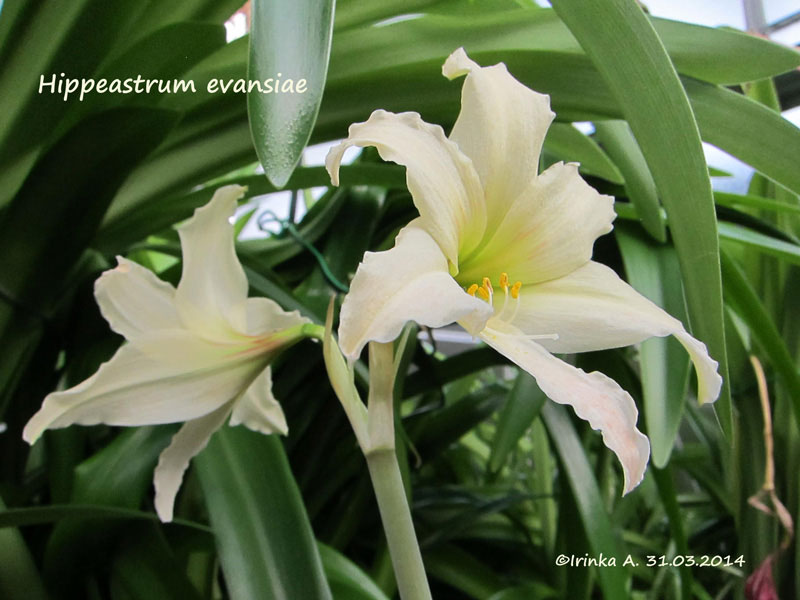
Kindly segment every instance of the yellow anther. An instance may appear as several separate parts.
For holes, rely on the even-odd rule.
[[[479,286],[474,283],[467,288],[467,293],[471,295],[471,296],[475,296],[477,291],[479,290]]]
[[[487,302],[490,301],[490,295],[486,288],[484,287],[479,287],[481,288],[477,288],[477,292],[480,297]]]
[[[500,276],[499,284],[504,290],[508,288],[509,284],[509,280],[508,275],[507,273],[503,272]]]
[[[484,277],[482,281],[482,287],[487,290],[486,291],[490,293],[493,292],[493,288],[490,280],[488,277]]]
[[[512,298],[517,299],[518,299],[520,290],[522,284],[520,281],[516,281],[511,288],[511,294]]]

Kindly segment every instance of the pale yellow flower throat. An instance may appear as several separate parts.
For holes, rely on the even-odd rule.
[[[504,272],[500,274],[499,284],[504,293],[504,298],[502,308],[494,317],[511,323],[516,316],[519,308],[519,296],[522,285],[521,281],[516,281],[513,285],[509,286],[510,281],[507,273]],[[483,277],[481,286],[475,283],[469,286],[466,291],[473,296],[478,296],[494,307],[494,291],[489,277]],[[512,299],[514,305],[510,317],[504,319],[509,302],[509,295]]]
[[[522,281],[516,281],[513,285],[509,285],[510,281],[507,273],[503,272],[500,276],[499,281],[499,285],[503,289],[504,295],[503,303],[501,309],[495,313],[493,319],[511,325],[518,314],[520,302],[520,292],[522,285]],[[476,282],[472,284],[465,290],[473,297],[479,297],[485,301],[494,308],[494,290],[491,281],[489,277],[483,277],[480,287]],[[545,339],[556,340],[559,338],[558,334],[552,333],[553,334],[522,335],[522,337],[533,340]],[[509,296],[514,307],[510,310],[510,315],[506,314],[509,308]],[[508,333],[496,331],[497,334],[504,335],[509,335]]]

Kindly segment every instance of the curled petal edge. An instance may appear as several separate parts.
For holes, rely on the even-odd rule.
[[[615,454],[622,466],[624,477],[624,495],[635,488],[642,480],[649,457],[650,449],[649,440],[637,428],[638,411],[632,397],[614,381],[600,372],[587,373],[557,358],[520,332],[514,333],[500,332],[487,327],[480,336],[484,341],[534,377],[542,391],[555,402],[572,406],[577,416],[589,423],[592,428],[601,432],[604,444]]]

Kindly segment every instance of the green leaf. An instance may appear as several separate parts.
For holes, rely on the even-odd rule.
[[[107,446],[76,467],[73,489],[72,502],[81,505],[91,504],[130,509],[138,509],[144,496],[150,488],[158,455],[167,444],[175,430],[174,426],[127,428]],[[45,557],[45,572],[49,581],[63,588],[73,590],[88,569],[108,553],[108,546],[120,532],[122,522],[83,519],[79,510],[75,516],[61,520],[55,528],[49,541]]]
[[[488,467],[489,473],[497,473],[503,466],[520,439],[538,416],[546,397],[539,388],[534,378],[521,370],[499,416],[497,426],[492,444]]]
[[[740,266],[723,251],[722,264],[728,302],[734,306],[736,311],[748,326],[752,335],[764,351],[789,392],[795,417],[800,425],[800,373],[793,358],[773,320]]]
[[[772,237],[740,225],[723,221],[719,223],[720,238],[732,241],[798,265],[800,265],[800,246],[783,240],[779,240]]]
[[[608,120],[595,122],[596,136],[608,154],[618,167],[624,178],[625,191],[634,205],[645,230],[658,241],[666,242],[666,229],[662,215],[656,187],[646,161],[627,124],[623,121]]]
[[[130,169],[156,146],[175,122],[175,114],[171,111],[146,108],[120,108],[93,115],[80,123],[42,157],[0,220],[0,270],[4,292],[34,310],[47,310],[53,296],[59,294],[66,274],[88,245],[112,197]]]
[[[47,596],[43,582],[35,566],[33,559],[27,546],[19,531],[11,527],[0,531],[0,597],[9,600],[47,600]],[[7,512],[2,498],[0,498],[0,516]]]
[[[0,528],[36,525],[55,522],[70,518],[77,517],[88,520],[98,519],[105,520],[113,519],[126,520],[135,519],[155,522],[159,520],[155,512],[146,512],[139,510],[96,504],[64,504],[10,509],[0,511]],[[171,524],[185,526],[206,533],[213,533],[210,528],[202,524],[181,519],[174,519]]]
[[[546,600],[550,598],[559,598],[558,593],[553,589],[541,583],[532,583],[503,590],[491,596],[488,600],[530,600],[535,597],[538,600]]]
[[[270,79],[277,91],[248,91],[248,110],[251,132],[258,156],[267,176],[279,188],[286,183],[300,158],[313,129],[324,90],[332,37],[334,10],[334,0],[297,0],[288,3],[269,0],[253,0],[252,5],[252,17],[248,82],[259,81],[266,85]],[[290,79],[295,87],[305,82],[303,93],[293,86],[293,93],[285,87]]]
[[[227,587],[232,600],[259,600],[307,598],[332,599],[331,593],[324,575],[321,561],[307,515],[281,443],[277,437],[258,434],[241,427],[224,427],[212,437],[207,448],[196,457],[195,461],[215,535]]]
[[[354,563],[341,553],[327,545],[318,542],[318,547],[324,569],[334,597],[349,600],[390,600],[367,575]]]
[[[753,100],[729,90],[684,78],[683,83],[691,99],[693,108],[703,139],[745,162],[771,179],[800,194],[800,174],[795,157],[800,156],[800,129],[777,113]]]
[[[59,303],[69,298],[75,283],[87,275],[87,267],[93,267],[91,257],[81,265],[80,259],[93,235],[112,197],[129,171],[160,142],[175,122],[175,113],[159,109],[128,108],[107,111],[93,115],[81,122],[43,154],[12,201],[0,215],[0,288],[3,298],[0,308],[0,340],[12,359],[0,369],[0,387],[4,394],[11,394],[25,369],[48,318]]]
[[[580,162],[580,171],[586,174],[598,176],[613,183],[622,184],[624,180],[622,175],[614,163],[593,139],[585,135],[575,127],[570,124],[560,123],[553,123],[548,130],[544,148],[554,153],[557,157],[566,161]]]
[[[97,248],[108,254],[122,252],[132,243],[143,239],[152,232],[169,226],[191,216],[193,210],[207,203],[217,188],[229,184],[238,184],[248,187],[245,199],[280,191],[260,175],[234,175],[214,182],[198,190],[172,196],[165,200],[160,193],[156,193],[127,204],[115,201],[106,217],[94,243]],[[406,188],[404,168],[392,165],[374,164],[357,164],[341,166],[341,176],[343,184],[348,186],[365,185],[385,186],[391,188]],[[330,177],[324,167],[298,167],[282,190],[297,190],[330,185]]]
[[[176,598],[183,600],[201,600],[202,596],[187,578],[185,571],[164,536],[159,533],[157,526],[152,524],[142,526],[130,534],[122,541],[120,550],[116,553],[111,568],[110,586],[112,600],[146,600]]]
[[[498,364],[508,364],[507,359],[489,347],[481,347],[474,349],[468,350],[442,360],[438,360],[432,357],[420,366],[420,371],[411,375],[407,378],[404,390],[404,398],[408,398],[442,386],[447,383],[454,381],[464,376]]]
[[[666,51],[646,16],[636,3],[625,0],[558,0],[553,7],[573,33],[604,78],[618,102],[643,152],[670,220],[670,226],[684,281],[690,322],[695,336],[706,342],[711,355],[720,363],[720,372],[723,378],[723,389],[716,405],[722,427],[729,437],[732,433],[732,417],[724,332],[722,293],[716,221],[710,183],[698,130],[685,92]]]
[[[501,581],[489,566],[455,545],[443,544],[427,550],[423,555],[427,570],[431,577],[440,580],[465,593],[470,598],[481,600],[486,600],[499,591],[502,587]]]
[[[780,213],[795,213],[800,214],[800,205],[790,204],[784,201],[749,194],[744,195],[715,191],[714,198],[717,205],[735,208],[746,207],[779,212]]]
[[[559,455],[564,473],[574,496],[585,532],[594,556],[599,556],[601,552],[607,556],[621,557],[626,555],[621,550],[621,545],[614,533],[595,477],[586,455],[565,408],[552,402],[545,402],[541,413],[550,435],[551,442]],[[605,598],[628,598],[626,569],[619,566],[598,569],[597,574]]]
[[[100,0],[77,0],[65,6],[48,3],[31,4],[23,0],[8,0],[5,10],[18,17],[10,35],[2,37],[0,80],[0,89],[15,91],[0,95],[0,205],[4,205],[17,189],[70,104],[58,93],[39,92],[40,76],[47,82],[63,73],[72,78],[91,78],[115,46],[119,45],[127,26],[144,8],[136,3],[117,4]],[[26,5],[23,10],[14,5]]]
[[[429,459],[437,455],[470,431],[496,411],[504,402],[506,395],[505,388],[498,386],[487,386],[464,396],[441,410],[426,416],[419,425],[414,442],[421,455]]]
[[[800,66],[800,54],[792,48],[757,37],[748,33],[728,28],[713,28],[672,20],[653,18],[652,22],[658,35],[663,41],[678,72],[702,80],[719,84],[734,84],[760,79],[792,70]]]
[[[683,347],[671,337],[665,338],[654,337],[641,343],[640,360],[645,420],[650,441],[653,464],[660,468],[668,463],[683,415],[686,388],[689,372],[689,359]],[[620,224],[614,229],[622,256],[628,281],[637,291],[678,319],[686,319],[679,269],[673,247],[652,243],[628,224]]]

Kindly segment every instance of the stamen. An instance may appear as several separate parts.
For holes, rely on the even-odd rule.
[[[508,303],[508,287],[509,281],[507,273],[503,272],[500,276],[499,283],[502,288],[504,292],[504,299],[502,308],[498,314],[498,318],[502,318],[502,317],[506,310]]]
[[[510,319],[507,322],[512,323],[516,317],[518,312],[520,303],[519,298],[520,291],[522,284],[520,281],[516,281],[511,289],[511,295],[515,301],[513,312]]]
[[[476,284],[474,283],[467,288],[467,293],[474,297],[479,288],[480,287]]]
[[[481,289],[483,289],[486,295],[485,299],[491,304],[493,304],[493,290],[491,282],[488,277],[484,277],[482,281],[482,285]],[[484,298],[484,293],[480,295]]]
[[[485,289],[487,288],[481,287],[477,288],[477,292],[480,297],[484,300],[491,303],[491,301],[490,292]]]

